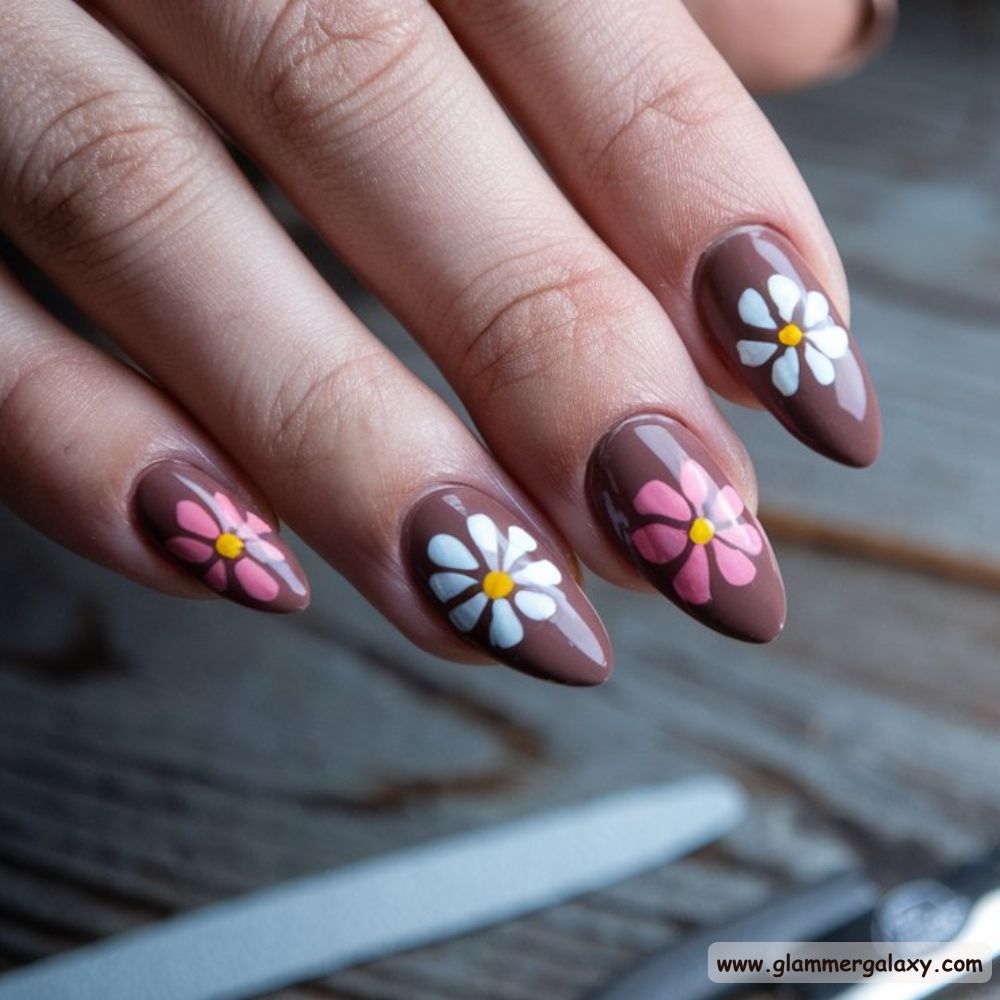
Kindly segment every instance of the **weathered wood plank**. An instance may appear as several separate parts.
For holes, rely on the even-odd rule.
[[[149,594],[48,544],[0,515],[0,969],[205,902],[439,835],[626,786],[714,768],[736,775],[753,794],[753,816],[736,834],[691,859],[524,920],[358,968],[281,994],[287,998],[570,1000],[685,931],[747,910],[786,884],[863,862],[885,877],[969,855],[993,842],[1000,820],[1000,627],[991,590],[934,577],[935,568],[989,584],[999,541],[985,531],[984,504],[1000,481],[1000,457],[993,446],[1000,300],[998,226],[1000,78],[984,72],[977,51],[996,59],[987,30],[978,30],[980,50],[940,25],[943,4],[910,2],[916,20],[897,51],[854,83],[767,104],[831,219],[853,280],[855,320],[882,391],[888,429],[885,459],[869,474],[842,470],[814,458],[760,416],[736,416],[755,455],[779,538],[822,523],[853,545],[845,559],[801,544],[778,543],[791,603],[788,632],[768,649],[744,647],[707,633],[658,599],[591,587],[618,646],[618,675],[601,691],[567,692],[498,669],[463,670],[419,653],[396,635],[342,582],[310,557],[316,606],[297,620],[276,620],[212,602],[192,605]],[[355,306],[435,385],[441,380],[369,301],[354,296]],[[977,578],[969,553],[989,560]]]
[[[544,915],[334,977],[332,995],[391,996],[406,981],[412,996],[570,997],[689,926],[718,919],[760,900],[777,883],[813,877],[862,858],[887,871],[886,850],[937,860],[960,857],[986,844],[1000,820],[1000,738],[994,721],[1000,686],[995,667],[995,599],[983,591],[787,548],[781,552],[795,611],[788,633],[771,648],[742,647],[709,635],[657,599],[594,587],[618,643],[620,667],[614,683],[599,692],[567,692],[493,669],[458,669],[418,653],[380,624],[346,585],[320,572],[319,608],[291,621],[242,615],[216,603],[192,607],[135,589],[49,545],[38,543],[41,573],[51,605],[69,611],[105,591],[104,629],[120,667],[54,680],[26,654],[52,646],[51,630],[38,621],[4,620],[4,671],[0,675],[0,899],[0,950],[13,961],[188,906],[438,834],[634,783],[715,767],[737,775],[755,795],[755,821],[700,862],[688,861]],[[197,658],[170,646],[182,620],[205,644]],[[450,785],[467,770],[493,769],[496,785]],[[939,682],[942,655],[955,665],[947,690]],[[868,613],[876,597],[890,615]],[[403,749],[392,734],[408,733],[411,744]],[[210,636],[225,635],[225,655]]]

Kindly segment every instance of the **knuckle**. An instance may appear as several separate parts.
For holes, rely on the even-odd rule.
[[[330,3],[319,0],[286,0],[258,42],[250,47],[248,73],[250,90],[267,126],[296,147],[314,143],[319,135],[327,136],[336,126],[361,116],[380,117],[403,101],[421,65],[429,59],[432,21],[424,4],[413,0],[354,0],[350,3]]]
[[[83,257],[93,266],[117,255],[178,208],[182,193],[190,191],[205,144],[205,133],[193,115],[189,117],[167,103],[118,91],[98,90],[75,99],[36,128],[23,146],[23,154],[8,172],[5,185],[10,203],[35,236],[64,256]]]
[[[7,468],[20,466],[22,457],[33,452],[39,437],[34,428],[41,428],[41,422],[37,420],[38,390],[39,380],[45,378],[48,368],[62,374],[58,364],[50,359],[42,357],[33,364],[16,367],[0,381],[0,459]],[[51,384],[52,379],[44,379]]]
[[[597,179],[602,182],[647,163],[654,169],[668,151],[671,159],[685,156],[688,148],[695,157],[711,141],[716,130],[733,119],[745,102],[734,82],[718,71],[714,64],[704,66],[691,60],[675,62],[667,72],[662,65],[644,62],[624,77],[622,83],[605,97],[605,106],[612,110],[597,118],[585,149],[585,157]]]
[[[91,411],[100,405],[100,393],[94,387],[101,385],[95,365],[78,356],[69,356],[69,351],[57,350],[33,352],[31,358],[13,364],[0,381],[0,464],[9,469],[17,469],[20,483],[23,487],[36,475],[41,477],[50,461],[65,460],[77,437],[85,436]]]
[[[288,370],[281,379],[270,403],[263,411],[250,400],[241,410],[250,414],[244,424],[254,439],[250,444],[259,451],[263,447],[269,460],[276,468],[291,471],[330,461],[345,451],[346,441],[371,439],[368,430],[378,437],[378,423],[385,413],[392,412],[393,398],[399,388],[399,368],[395,357],[379,345],[321,366],[311,361]]]
[[[446,312],[442,329],[451,334],[450,342],[460,345],[454,360],[458,384],[475,395],[496,397],[527,383],[551,379],[553,374],[592,369],[605,361],[617,326],[633,312],[625,285],[615,268],[583,247],[574,253],[541,251],[495,268],[472,283]]]

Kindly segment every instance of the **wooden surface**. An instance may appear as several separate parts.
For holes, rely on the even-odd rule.
[[[680,863],[527,919],[376,963],[280,994],[284,998],[574,1000],[630,963],[689,930],[746,911],[787,885],[861,863],[887,878],[966,857],[994,844],[1000,830],[1000,533],[991,526],[1000,477],[997,407],[1000,365],[1000,78],[996,72],[1000,19],[974,20],[985,6],[911,2],[897,48],[855,81],[766,105],[804,170],[844,252],[854,294],[854,322],[881,392],[887,428],[885,457],[874,470],[860,474],[827,464],[798,447],[763,415],[734,414],[754,453],[790,596],[790,626],[774,646],[749,649],[706,632],[656,598],[626,595],[596,581],[590,588],[616,643],[619,667],[613,683],[598,691],[561,691],[501,670],[451,667],[413,650],[314,558],[306,561],[317,591],[312,611],[279,621],[215,602],[184,604],[144,592],[68,554],[0,513],[0,967],[17,965],[193,906],[398,846],[623,787],[705,770],[725,770],[752,793],[753,816],[734,836]],[[357,297],[354,305],[430,379],[436,377],[373,305]]]

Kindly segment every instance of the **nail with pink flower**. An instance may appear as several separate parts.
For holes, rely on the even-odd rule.
[[[136,508],[144,527],[175,561],[215,591],[239,603],[262,610],[280,612],[299,611],[308,604],[309,590],[306,578],[293,554],[269,523],[251,508],[239,508],[227,491],[201,471],[173,460],[155,465],[142,477],[136,492]]]
[[[763,545],[760,533],[751,525],[739,522],[745,506],[732,486],[719,487],[698,463],[689,459],[680,468],[680,492],[661,480],[651,480],[640,489],[633,501],[635,511],[657,519],[633,531],[632,538],[637,550],[646,561],[658,564],[677,563],[679,567],[673,581],[674,589],[682,600],[696,606],[712,600],[710,557],[722,578],[732,586],[746,586],[756,578],[757,571],[753,558],[761,552]]]
[[[747,641],[764,642],[774,638],[783,628],[785,613],[784,591],[777,565],[763,529],[700,439],[680,422],[660,413],[629,417],[603,439],[592,458],[588,479],[592,505],[610,535],[649,582],[685,611],[716,630]]]

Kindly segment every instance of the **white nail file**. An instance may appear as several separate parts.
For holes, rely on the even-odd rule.
[[[0,976],[0,1000],[243,1000],[363,962],[472,931],[603,887],[683,855],[728,833],[746,814],[746,799],[740,788],[726,778],[709,776],[619,793],[574,806],[459,835],[298,880],[174,917]]]

